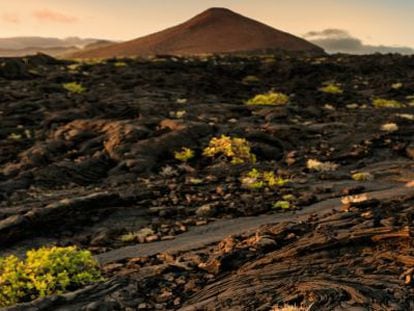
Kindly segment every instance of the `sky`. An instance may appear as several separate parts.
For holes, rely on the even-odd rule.
[[[261,21],[276,28],[302,37],[310,33],[324,35],[325,29],[336,29],[366,45],[373,46],[381,45],[414,47],[414,19],[412,15],[414,11],[414,0],[251,0],[90,0],[0,0],[0,37],[26,36],[68,37],[73,36],[120,40],[133,39],[182,22],[210,7],[226,7],[242,14]]]

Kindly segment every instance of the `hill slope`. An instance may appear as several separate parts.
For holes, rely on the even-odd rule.
[[[315,45],[310,43],[305,40],[275,29],[266,25],[223,8],[212,8],[198,15],[184,23],[157,33],[133,40],[99,49],[76,53],[75,57],[100,57],[144,56],[157,54],[188,55],[210,53],[225,53],[254,51],[277,50],[323,53],[322,49]]]

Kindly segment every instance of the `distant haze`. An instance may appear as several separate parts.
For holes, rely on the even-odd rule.
[[[33,47],[41,47],[45,48],[60,47],[70,47],[74,46],[79,47],[83,47],[89,44],[96,42],[96,39],[81,39],[77,37],[68,38],[62,39],[54,38],[32,37],[13,37],[9,38],[0,38],[0,47],[3,49],[23,49]]]
[[[359,52],[391,51],[411,53],[414,43],[412,32],[414,25],[412,14],[414,10],[414,0],[366,0],[362,1],[352,0],[294,0],[286,1],[264,0],[205,0],[201,1],[187,0],[116,0],[18,0],[12,1],[0,0],[0,37],[30,36],[59,38],[74,37],[120,40],[129,40],[164,29],[188,19],[210,7],[226,7],[276,28],[310,40],[333,52],[346,50]],[[326,30],[342,30],[343,34],[326,34]]]

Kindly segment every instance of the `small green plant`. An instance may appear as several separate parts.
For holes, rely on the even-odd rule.
[[[35,69],[30,69],[29,68],[28,73],[30,73],[31,75],[38,76],[40,75],[40,71]]]
[[[313,159],[309,159],[307,162],[307,168],[312,171],[322,172],[335,171],[338,167],[340,165],[330,162],[321,162],[317,160]]]
[[[198,185],[203,183],[203,179],[197,178],[190,178],[189,177],[188,182],[194,185]]]
[[[175,159],[184,162],[186,162],[194,157],[195,154],[193,150],[192,150],[188,148],[184,147],[179,151],[175,152],[174,157],[175,155]]]
[[[391,100],[379,98],[373,100],[373,106],[376,108],[403,108],[404,106],[403,104],[395,100]]]
[[[178,98],[177,100],[176,98],[176,103],[179,104],[185,104],[189,101],[188,100],[187,98]]]
[[[76,63],[68,65],[67,64],[67,69],[70,71],[75,72],[80,68],[82,64],[80,63]]]
[[[70,82],[68,83],[64,83],[63,86],[64,89],[71,93],[80,94],[84,93],[86,90],[86,88],[79,83],[75,82]]]
[[[247,105],[256,106],[256,105],[271,106],[281,106],[285,105],[289,102],[289,98],[290,97],[285,94],[277,92],[271,92],[263,94],[259,94],[250,99],[246,102]]]
[[[407,101],[408,99],[408,104],[406,104],[410,107],[413,107],[414,105],[414,95],[410,95],[406,96]]]
[[[127,243],[136,241],[143,240],[147,237],[155,234],[155,233],[152,229],[148,228],[144,228],[140,230],[133,232],[129,232],[120,236],[119,239],[121,241]]]
[[[276,60],[274,56],[270,55],[266,55],[261,58],[262,63],[265,64],[272,64],[276,63]]]
[[[287,210],[293,208],[293,205],[288,201],[280,200],[282,201],[278,201],[273,204],[272,208],[274,209],[278,209]]]
[[[243,77],[242,83],[246,85],[255,84],[259,83],[260,81],[260,80],[257,76],[251,75],[249,75],[244,78]]]
[[[25,129],[24,131],[24,135],[25,133],[26,138],[31,139],[32,138],[32,134],[30,130],[29,129]]]
[[[12,255],[4,258],[0,258],[0,307],[6,307],[18,303],[33,300],[37,298],[55,294],[60,294],[67,290],[72,290],[91,283],[97,282],[103,280],[97,263],[93,258],[89,251],[79,250],[75,247],[52,247],[28,251],[23,261]]]
[[[20,134],[15,133],[11,133],[8,137],[8,139],[13,140],[14,140],[18,141],[22,139],[24,137]]]
[[[241,180],[242,184],[246,187],[252,189],[260,189],[264,187],[272,187],[283,186],[291,181],[280,176],[276,176],[275,172],[269,171],[260,171],[256,169],[253,169],[247,173]]]
[[[324,107],[326,109],[331,111],[335,111],[335,107],[333,105],[329,104],[325,104]]]
[[[171,111],[169,114],[171,118],[181,119],[188,113],[184,110],[180,110],[178,111]]]
[[[324,86],[319,89],[321,92],[329,94],[334,94],[334,95],[338,94],[342,94],[343,92],[343,91],[340,85],[335,83],[326,83]]]
[[[79,61],[86,65],[90,65],[91,66],[95,65],[104,64],[106,63],[106,60],[101,58],[90,58],[88,59],[80,59]]]
[[[360,172],[352,174],[352,178],[353,180],[362,182],[363,181],[370,181],[374,179],[374,177],[371,173],[365,172]]]
[[[114,67],[119,68],[127,67],[128,66],[127,63],[119,61],[114,63]]]
[[[408,114],[404,113],[402,114],[396,114],[397,117],[407,120],[414,121],[414,114]]]
[[[398,125],[395,123],[386,123],[381,126],[381,130],[385,132],[389,132],[390,133],[398,131],[399,129]]]
[[[294,195],[290,194],[283,195],[283,200],[291,202],[292,201],[296,200],[296,197]]]
[[[220,155],[224,156],[230,160],[232,164],[255,163],[256,161],[256,156],[251,152],[251,148],[250,144],[247,140],[243,138],[233,137],[223,135],[220,137],[216,137],[211,139],[209,146],[204,149],[203,155],[207,157],[215,157]]]
[[[394,82],[391,86],[391,88],[397,90],[402,88],[403,87],[403,83],[399,82],[395,83]]]
[[[351,109],[357,109],[361,107],[357,104],[355,103],[351,104],[346,105],[346,108]]]
[[[282,306],[274,306],[271,311],[309,311],[312,309],[309,307],[302,306],[300,307],[292,305],[286,305]]]
[[[246,187],[252,189],[259,189],[264,187],[265,186],[265,182],[262,179],[262,173],[261,173],[256,169],[252,169],[251,171],[246,174],[246,176],[241,179],[242,184]]]

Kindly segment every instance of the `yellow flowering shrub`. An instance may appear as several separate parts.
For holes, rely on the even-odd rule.
[[[245,103],[248,105],[255,105],[274,106],[281,106],[287,104],[289,101],[289,96],[285,94],[277,92],[268,92],[270,93],[263,94],[259,94],[250,99]]]
[[[373,100],[373,106],[376,108],[403,108],[404,106],[403,104],[398,101],[394,100],[390,100],[381,98],[378,98]]]
[[[331,83],[327,83],[321,88],[319,90],[324,93],[331,94],[342,94],[343,92],[343,91],[339,84]]]
[[[242,81],[243,84],[247,85],[252,84],[256,84],[260,82],[260,80],[257,76],[251,75],[249,75],[245,77]]]
[[[174,157],[175,155],[175,159],[180,160],[178,161],[186,162],[194,157],[194,151],[188,148],[184,147],[179,151],[175,152]]]
[[[242,184],[246,187],[252,189],[258,189],[262,188],[266,186],[271,187],[283,186],[291,180],[285,179],[280,176],[276,176],[275,172],[269,171],[260,171],[256,169],[253,169],[247,173],[241,180]]]
[[[120,68],[125,67],[129,66],[128,65],[127,63],[120,61],[114,63],[114,67]]]
[[[64,89],[71,93],[80,94],[84,93],[86,90],[86,88],[79,83],[75,82],[70,82],[68,83],[64,83],[63,86]]]
[[[353,174],[352,175],[352,179],[356,181],[370,181],[374,179],[374,177],[371,173],[365,172],[358,172]]]
[[[251,152],[251,148],[250,144],[247,140],[243,138],[233,137],[223,135],[220,137],[216,137],[211,139],[209,146],[204,149],[203,155],[207,157],[214,157],[220,155],[224,156],[230,160],[232,164],[255,163],[256,161],[256,156]]]
[[[272,207],[274,209],[278,209],[287,210],[293,208],[293,207],[289,201],[278,201],[274,203]]]
[[[21,302],[29,301],[37,298],[55,294],[60,294],[67,290],[75,289],[88,284],[102,280],[102,276],[97,263],[94,259],[89,251],[79,250],[75,247],[52,247],[28,251],[24,260],[19,259],[13,255],[0,259],[0,307],[9,306]]]

